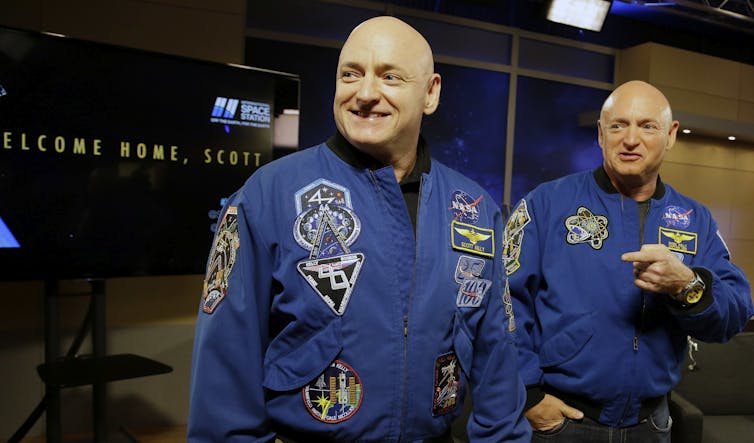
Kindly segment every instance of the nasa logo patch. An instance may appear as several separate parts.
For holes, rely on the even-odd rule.
[[[666,227],[685,229],[691,224],[691,214],[693,209],[688,210],[678,206],[671,206],[666,207],[663,214],[662,219]]]
[[[484,196],[481,195],[475,199],[465,192],[460,190],[455,190],[451,196],[451,203],[449,209],[453,214],[455,220],[466,223],[476,223],[479,219],[480,214],[478,206]]]

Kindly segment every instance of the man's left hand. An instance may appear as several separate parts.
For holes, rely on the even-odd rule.
[[[667,247],[661,244],[644,244],[639,251],[624,253],[621,257],[622,261],[633,262],[634,276],[634,284],[641,289],[654,292],[674,295],[680,292],[694,277],[694,272],[680,261]]]

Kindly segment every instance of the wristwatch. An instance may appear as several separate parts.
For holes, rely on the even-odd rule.
[[[706,286],[704,282],[698,274],[699,273],[694,272],[694,277],[679,293],[675,295],[675,299],[684,306],[692,305],[698,302],[701,298],[706,288]]]

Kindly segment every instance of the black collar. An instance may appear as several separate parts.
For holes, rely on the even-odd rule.
[[[603,166],[601,165],[593,171],[593,175],[597,183],[602,190],[610,194],[620,193],[613,185]],[[658,174],[655,190],[651,198],[657,200],[661,199],[665,193],[665,186]]]
[[[337,132],[326,141],[326,145],[342,160],[355,168],[375,170],[386,166],[376,159],[353,146],[337,131]],[[430,172],[431,164],[431,159],[427,144],[424,138],[420,135],[417,145],[417,156],[416,163],[413,169],[403,180],[400,184],[406,184],[420,181],[421,174]]]

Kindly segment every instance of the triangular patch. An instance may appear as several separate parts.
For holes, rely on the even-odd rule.
[[[315,291],[332,310],[338,315],[342,315],[345,311],[362,265],[364,260],[364,253],[354,253],[340,256],[303,261],[297,264],[297,269]]]
[[[318,228],[317,232],[310,255],[310,259],[327,258],[346,254],[350,253],[345,240],[341,235],[339,235],[332,219],[326,207],[320,212],[321,222]]]

